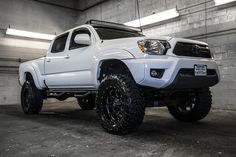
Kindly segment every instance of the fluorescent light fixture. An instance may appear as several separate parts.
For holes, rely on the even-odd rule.
[[[28,48],[32,49],[47,50],[49,48],[50,44],[50,42],[46,41],[32,41],[19,39],[7,38],[0,38],[0,47],[1,45],[6,46],[21,48]]]
[[[215,0],[215,5],[217,6],[229,3],[234,2],[236,1],[236,0]]]
[[[55,35],[54,35],[39,33],[32,32],[19,30],[8,28],[6,32],[6,34],[11,35],[23,37],[25,37],[37,39],[50,40],[54,39]]]
[[[139,19],[125,23],[123,24],[130,26],[136,27],[140,27],[140,23],[141,21],[141,26],[149,25],[155,23],[162,21],[163,21],[174,18],[179,16],[179,14],[176,8],[175,8],[168,10],[154,14],[140,19],[140,22]]]

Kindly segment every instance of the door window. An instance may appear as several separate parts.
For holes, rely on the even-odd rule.
[[[67,34],[64,34],[60,36],[57,37],[54,41],[52,48],[51,53],[56,53],[63,52],[65,48],[67,39],[69,34],[70,33],[65,33]]]

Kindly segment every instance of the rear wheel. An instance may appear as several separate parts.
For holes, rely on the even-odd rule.
[[[38,90],[33,81],[34,80],[28,80],[30,81],[26,81],[22,87],[21,94],[21,105],[23,110],[25,114],[36,114],[40,112],[42,108],[43,102],[43,92],[40,90]]]
[[[139,90],[134,81],[130,77],[122,75],[116,74],[118,75],[110,75],[105,78],[100,85],[98,91],[96,98],[97,108],[97,112],[101,120],[102,127],[108,132],[114,134],[126,134],[131,132],[138,128],[141,124],[143,120],[145,108],[144,102]]]
[[[189,93],[183,94],[180,96],[179,97],[176,105],[174,106],[169,106],[168,109],[170,113],[175,119],[186,122],[192,122],[200,120],[207,116],[211,108],[212,100],[211,92],[210,92],[209,88],[205,89],[201,89],[192,93]]]
[[[93,95],[84,97],[80,98],[77,98],[78,103],[81,108],[81,109],[86,110],[93,110],[95,106],[95,96],[91,96]]]

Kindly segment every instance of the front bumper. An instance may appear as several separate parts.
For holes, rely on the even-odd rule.
[[[204,88],[213,86],[219,82],[219,79],[217,73],[215,69],[208,69],[207,71],[207,75],[205,76],[195,76],[194,73],[194,69],[192,68],[188,68],[190,69],[180,69],[173,82],[167,87],[166,88],[182,89],[185,88]]]
[[[170,56],[157,56],[154,58],[132,59],[128,60],[124,60],[124,62],[128,67],[133,77],[137,84],[144,86],[152,87],[157,88],[201,88],[213,86],[219,82],[220,76],[218,68],[214,60],[210,59],[200,58],[180,57]],[[207,76],[194,76],[194,73],[190,74],[192,69],[192,72],[195,64],[206,65],[208,71]],[[164,69],[164,75],[160,78],[155,78],[151,77],[150,72],[151,69]],[[187,73],[183,73],[184,69],[188,71]]]

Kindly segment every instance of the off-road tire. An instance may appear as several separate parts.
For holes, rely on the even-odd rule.
[[[81,98],[77,98],[77,101],[79,105],[81,108],[81,109],[86,110],[93,110],[95,107],[95,96],[88,96]]]
[[[131,132],[136,130],[142,123],[145,112],[145,106],[144,101],[137,86],[133,80],[133,79],[128,76],[122,75],[116,74],[118,75],[110,75],[104,78],[101,83],[99,87],[98,92],[96,96],[96,100],[97,112],[100,119],[102,127],[108,132],[113,134],[122,135],[127,134]],[[111,92],[115,92],[114,96],[112,96]],[[108,101],[112,99],[113,101]],[[113,102],[109,104],[108,102]]]
[[[33,81],[34,80],[29,80],[24,83],[21,90],[21,105],[24,113],[27,114],[37,114],[41,111],[43,103],[43,92],[40,90],[38,90]]]
[[[209,88],[205,88],[207,89],[201,89],[195,92],[194,93],[195,101],[196,99],[194,106],[190,111],[190,112],[185,113],[181,111],[179,107],[180,107],[181,104],[178,104],[174,106],[169,106],[168,109],[170,114],[176,119],[180,121],[187,122],[194,122],[202,119],[206,117],[208,114],[211,108],[212,100],[212,96],[210,91]]]

